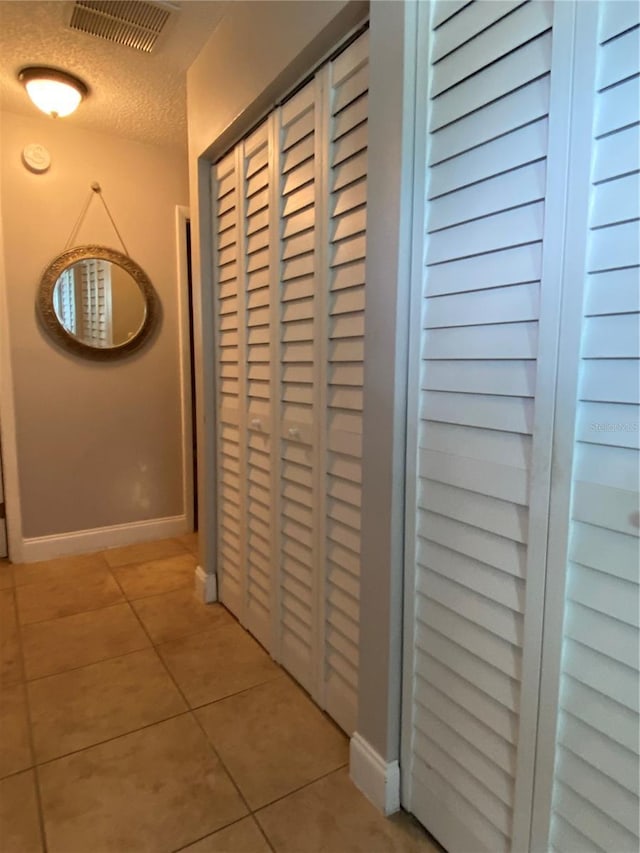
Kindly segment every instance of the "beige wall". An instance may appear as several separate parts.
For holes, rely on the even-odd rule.
[[[190,154],[197,157],[212,148],[219,154],[233,141],[232,135],[244,132],[280,97],[301,77],[307,74],[347,31],[367,14],[368,3],[343,0],[307,0],[301,3],[282,0],[247,2],[235,0],[188,72],[188,125]]]
[[[14,394],[18,478],[21,500],[23,536],[30,538],[172,516],[182,515],[181,414],[176,280],[175,205],[188,203],[186,162],[180,153],[74,128],[60,120],[5,113],[1,115],[2,151],[2,224]],[[63,352],[40,331],[34,311],[38,281],[45,267],[64,247],[94,181],[98,181],[131,256],[147,271],[159,295],[164,317],[152,343],[130,358],[110,364],[94,363]],[[122,248],[97,197],[74,243],[97,243]],[[21,150],[32,141],[45,145],[53,158],[50,170],[41,176],[31,173],[21,163]]]

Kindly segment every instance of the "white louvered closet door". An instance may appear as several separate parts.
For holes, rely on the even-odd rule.
[[[243,324],[246,330],[246,347],[243,367],[246,371],[245,396],[246,491],[245,574],[244,623],[266,648],[271,649],[273,553],[271,430],[273,411],[272,384],[271,298],[272,288],[270,249],[271,240],[269,124],[265,121],[242,145],[242,166],[244,245],[243,261],[244,305]]]
[[[527,702],[535,675],[527,663],[525,644],[529,620],[537,621],[539,606],[529,606],[528,584],[544,571],[544,552],[531,540],[547,512],[538,513],[544,477],[532,484],[532,473],[543,470],[545,449],[533,438],[537,388],[550,378],[537,375],[550,80],[552,6],[543,2],[436,2],[421,9],[430,18],[421,26],[422,56],[429,59],[419,85],[427,104],[426,241],[420,332],[416,330],[413,411],[410,415],[415,467],[408,497],[408,559],[414,587],[407,598],[408,631],[405,640],[405,705],[403,739],[403,802],[451,853],[519,850],[528,833],[535,711]]]
[[[317,629],[314,623],[318,597],[319,568],[316,564],[319,523],[317,476],[322,461],[318,454],[319,385],[321,378],[318,351],[320,316],[320,273],[316,249],[316,234],[318,213],[316,172],[318,139],[316,84],[314,79],[284,105],[280,112],[280,149],[281,225],[280,258],[281,276],[280,356],[281,362],[280,404],[281,420],[280,497],[280,609],[278,621],[278,645],[281,662],[310,693],[316,694]]]
[[[214,167],[212,179],[216,202],[214,234],[215,241],[216,331],[218,442],[218,566],[221,600],[269,650],[272,642],[273,551],[271,438],[273,418],[272,384],[271,255],[271,171],[269,125],[266,121]]]
[[[244,400],[245,374],[243,349],[240,345],[240,261],[241,257],[237,155],[235,149],[213,168],[212,185],[215,212],[213,233],[214,255],[216,358],[217,467],[217,564],[220,599],[235,615],[241,616],[244,582],[243,574],[245,531],[241,522],[244,510],[244,465],[240,424],[240,415]]]
[[[344,729],[351,732],[356,724],[359,614],[360,515],[366,206],[368,36],[365,32],[329,63],[214,167],[216,327],[218,427],[218,566],[221,600]]]
[[[541,703],[541,737],[557,723],[549,830],[542,826],[540,848],[565,853],[636,853],[639,848],[639,587],[639,513],[640,327],[639,322],[640,270],[640,90],[640,7],[636,2],[579,4],[577,49],[583,69],[579,76],[587,102],[575,105],[577,114],[593,111],[592,121],[576,142],[576,156],[592,147],[585,228],[566,248],[572,257],[585,255],[584,270],[564,284],[568,291],[563,327],[566,337],[581,340],[578,365],[561,351],[558,388],[578,386],[574,411],[559,413],[557,428],[562,435],[574,433],[574,444],[562,461],[573,455],[563,620],[559,636],[546,644],[542,677],[559,670],[559,692],[552,700],[543,692]],[[564,576],[564,565],[554,566],[549,583]],[[563,590],[556,585],[549,591],[554,600],[562,602]],[[543,799],[550,780],[539,779]],[[563,519],[557,501],[551,518]]]
[[[359,637],[360,538],[362,423],[365,287],[368,78],[369,36],[367,31],[329,66],[329,123],[330,149],[328,178],[329,186],[329,265],[327,319],[327,352],[326,499],[324,667],[324,705],[345,731],[354,732],[357,720]]]

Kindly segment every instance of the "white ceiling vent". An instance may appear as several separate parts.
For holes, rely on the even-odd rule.
[[[69,24],[70,28],[148,53],[152,51],[160,35],[177,9],[177,4],[157,0],[77,0],[73,5]]]

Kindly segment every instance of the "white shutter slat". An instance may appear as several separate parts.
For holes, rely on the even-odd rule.
[[[429,130],[433,132],[481,108],[485,104],[497,99],[549,72],[550,68],[551,46],[550,34],[545,34],[534,39],[461,83],[449,92],[445,92],[440,96],[442,103],[432,111]]]
[[[633,712],[599,692],[564,673],[562,691],[560,697],[560,707],[574,717],[580,720],[593,729],[633,752],[637,743],[637,728]]]
[[[639,546],[637,537],[630,535],[623,536],[616,531],[608,530],[604,528],[597,528],[590,524],[574,521],[570,546],[569,556],[572,560],[599,571],[609,573],[624,580],[637,582],[638,574],[638,566]]]
[[[640,216],[640,176],[637,173],[621,177],[594,187],[593,196],[592,227],[607,226],[629,220],[636,219]]]
[[[455,156],[472,151],[474,146],[469,142],[470,138],[478,146],[494,142],[498,145],[501,136],[536,121],[544,121],[548,111],[549,89],[549,76],[544,76],[529,83],[520,89],[484,106],[480,112],[472,112],[453,123],[439,129],[439,133],[431,141],[428,162],[433,167]],[[481,159],[485,151],[481,149],[471,162]],[[436,169],[436,188],[438,187],[439,173]],[[465,176],[456,180],[466,180]]]
[[[620,359],[617,364],[615,377],[611,377],[611,367],[608,361],[593,360],[588,371],[583,372],[580,385],[580,399],[586,401],[605,401],[609,403],[623,403],[636,404],[640,403],[640,372],[637,360],[633,359]]]
[[[636,76],[602,92],[599,96],[596,103],[596,119],[594,129],[594,136],[599,137],[611,132],[638,122],[640,118],[640,79]],[[619,116],[625,116],[622,122]]]
[[[632,268],[615,270],[591,275],[589,281],[589,287],[585,297],[585,303],[584,307],[586,316],[614,314],[631,312],[635,313],[640,310],[640,294],[637,285],[636,271]]]
[[[359,125],[345,134],[334,144],[333,153],[333,165],[334,167],[367,148],[367,128],[366,121]]]
[[[334,88],[339,86],[348,78],[361,68],[368,65],[369,47],[369,31],[365,30],[351,45],[332,60],[331,66],[331,81]]]
[[[315,605],[314,593],[313,546],[316,524],[314,504],[315,464],[312,433],[317,385],[315,351],[317,294],[315,247],[317,222],[316,160],[318,141],[316,89],[313,81],[306,85],[279,109],[282,127],[279,169],[279,195],[282,199],[279,253],[282,282],[280,294],[279,325],[280,382],[278,401],[281,423],[280,451],[279,584],[280,613],[276,620],[281,663],[308,691],[315,692],[313,669],[313,616]],[[290,439],[289,429],[297,430],[295,441]]]
[[[637,628],[638,618],[637,610],[630,616],[635,622],[635,628],[615,616],[610,618],[597,610],[592,609],[579,603],[572,602],[567,605],[567,622],[566,633],[568,637],[600,653],[617,660],[632,668],[637,660],[638,632]],[[630,593],[637,597],[637,588]],[[573,571],[578,567],[572,567]]]
[[[459,360],[441,360],[432,362],[423,379],[423,390],[458,391],[468,393],[478,392],[482,394],[533,397],[535,387],[535,361],[512,359],[510,360],[477,360],[472,363]]]
[[[632,837],[621,827],[606,819],[606,829],[589,810],[594,807],[569,787],[561,783],[558,786],[558,810],[555,819],[560,816],[563,821],[572,828],[574,835],[568,838],[566,831],[561,830],[558,839],[561,849],[580,851],[603,850],[613,849],[618,850],[624,850],[633,849],[628,845]],[[559,829],[556,824],[554,828],[554,835]],[[615,847],[608,846],[615,843]]]
[[[477,15],[482,21],[482,28],[473,39],[467,40],[458,27],[456,49],[440,59],[433,58],[433,75],[431,89],[431,97],[435,97],[443,92],[475,74],[539,34],[547,32],[551,27],[552,3],[541,0],[541,2],[522,4],[508,15],[497,17],[495,7],[490,16],[485,12],[477,11]],[[446,30],[455,27],[458,22],[458,15],[438,33],[437,43],[446,38]]]
[[[422,421],[419,428],[418,443],[419,448],[433,449],[445,454],[455,454],[462,446],[466,457],[501,464],[507,464],[515,468],[529,469],[531,459],[531,436],[508,433],[474,427],[461,426],[446,422]]]
[[[511,234],[518,233],[522,243],[531,243],[541,240],[543,224],[543,204],[539,202],[510,210],[492,214],[474,222],[451,226],[439,232],[437,240],[430,240],[427,249],[427,263],[436,264],[508,248],[513,245]]]
[[[369,74],[368,63],[364,63],[358,67],[358,62],[355,60],[354,67],[349,76],[341,80],[333,74],[332,85],[333,93],[331,111],[334,116],[368,90],[368,76]],[[335,71],[335,64],[332,63],[332,71]],[[353,57],[353,53],[348,49],[349,54]]]
[[[620,2],[608,3],[603,6],[601,11],[599,39],[601,44],[640,23],[640,11],[635,0],[620,0]]]
[[[329,65],[329,80],[331,111],[328,134],[336,141],[330,151],[328,180],[331,191],[329,199],[329,234],[332,244],[328,259],[330,265],[328,283],[330,296],[327,300],[327,397],[326,446],[328,450],[326,488],[331,499],[326,502],[326,549],[328,572],[344,572],[352,591],[348,609],[335,607],[336,599],[329,595],[325,615],[327,646],[326,709],[348,733],[354,732],[357,720],[358,663],[356,641],[359,634],[358,592],[359,588],[363,358],[362,338],[364,331],[365,294],[364,261],[366,246],[366,205],[368,46],[369,35],[366,31]],[[349,665],[344,666],[344,656],[350,650]],[[342,563],[335,561],[340,554]]]
[[[588,401],[583,401],[578,409],[576,431],[576,436],[579,440],[612,446],[627,447],[638,449],[640,440],[640,432],[637,427],[640,411],[638,406],[619,403],[611,403]],[[611,380],[615,384],[615,377]]]
[[[343,136],[354,128],[366,121],[368,113],[368,100],[366,94],[362,94],[358,99],[354,101],[342,110],[334,119],[331,133],[332,141],[336,142]]]
[[[434,601],[425,600],[423,612],[429,626],[442,636],[455,639],[456,644],[463,647],[469,652],[484,661],[490,661],[492,666],[511,679],[519,680],[521,676],[521,654],[519,649],[491,632]]]
[[[487,787],[483,785],[459,763],[452,758],[447,750],[440,747],[436,741],[417,731],[416,736],[417,746],[428,752],[433,757],[429,770],[439,775],[441,780],[440,785],[446,789],[448,787],[447,780],[455,778],[456,784],[454,790],[462,800],[468,810],[470,805],[479,819],[486,823],[486,827],[480,833],[489,850],[502,851],[507,849],[506,845],[511,823],[511,813]]]
[[[545,189],[545,165],[543,161],[521,166],[516,170],[485,179],[477,184],[460,188],[453,197],[449,194],[433,199],[429,207],[428,227],[430,231],[435,231],[475,219],[487,216],[525,204],[543,199]]]
[[[481,691],[453,670],[439,662],[435,657],[418,652],[415,673],[421,677],[417,682],[417,690],[422,690],[423,685],[429,681],[433,683],[434,695],[445,695],[452,704],[460,707],[462,711],[489,729],[509,746],[514,746],[514,714]],[[422,702],[426,701],[426,693],[419,694]]]
[[[429,512],[419,512],[418,532],[421,537],[442,546],[450,550],[475,559],[520,578],[525,576],[526,553],[521,543],[498,537],[488,531],[477,528],[448,517]]]
[[[568,821],[584,840],[584,849],[636,851],[640,840],[638,825],[638,694],[639,690],[638,631],[638,491],[640,483],[638,441],[638,359],[640,355],[638,324],[639,204],[638,95],[639,58],[637,4],[621,3],[599,5],[599,46],[594,46],[596,63],[587,261],[573,468],[569,558],[563,639],[559,726],[557,736],[550,841],[562,853],[576,847],[563,831]]]
[[[517,645],[522,641],[522,615],[514,610],[492,601],[464,584],[458,583],[436,572],[432,572],[429,567],[420,563],[424,571],[419,574],[418,591],[447,608],[510,643]]]
[[[432,62],[436,62],[470,40],[480,32],[509,13],[522,4],[523,0],[498,0],[492,5],[489,17],[477,3],[470,3],[450,20],[448,26],[441,26],[432,54]]]
[[[496,396],[476,394],[473,398],[473,405],[469,406],[469,399],[467,395],[455,392],[425,391],[422,395],[422,404],[421,415],[425,420],[498,430],[505,432],[532,434],[534,409],[532,400],[518,397]]]
[[[602,137],[595,142],[594,149],[594,164],[592,176],[593,182],[596,183],[630,173],[637,168],[637,152],[640,145],[640,126],[632,125],[607,136]]]
[[[218,568],[221,600],[236,614],[240,614],[242,605],[242,537],[239,523],[241,503],[241,436],[239,427],[241,387],[237,370],[230,366],[240,362],[239,269],[238,263],[241,236],[238,229],[238,203],[239,177],[237,173],[235,152],[231,152],[212,169],[214,208],[214,231],[217,235],[217,249],[215,258],[217,286],[215,309],[218,344],[216,362],[217,408],[219,421],[224,425],[218,432],[218,451],[222,472],[218,484]]]
[[[454,359],[466,360],[507,359],[525,360],[535,358],[537,350],[537,323],[533,321],[518,321],[514,323],[495,324],[491,323],[441,329],[431,329],[425,334],[422,357],[427,360]]]
[[[475,256],[471,258],[457,259],[432,267],[425,289],[425,296],[434,296],[478,290],[539,280],[541,272],[541,243],[533,243],[525,246],[511,247],[498,251]]]
[[[473,0],[435,0],[433,13],[432,26],[434,30],[442,25],[449,18],[459,13],[462,9],[470,4]]]
[[[434,198],[460,188],[511,170],[524,164],[532,163],[543,158],[546,152],[546,141],[548,133],[548,119],[542,118],[521,128],[512,131],[448,159],[432,167],[429,187],[430,197]]]
[[[591,767],[580,758],[566,749],[560,749],[561,758],[558,779],[584,799],[588,805],[592,807],[591,816],[595,817],[593,807],[600,810],[603,804],[607,802],[607,811],[601,811],[601,821],[615,823],[627,830],[631,837],[637,832],[637,799],[622,786],[616,784],[610,778]],[[603,837],[611,837],[610,831],[605,831]]]
[[[528,515],[525,508],[515,506],[507,502],[434,481],[430,481],[420,492],[419,508],[432,511],[489,531],[517,542],[526,543]]]
[[[428,700],[424,693],[424,686],[421,682],[416,692],[416,701],[429,710],[435,717],[444,722],[465,740],[471,743],[491,761],[507,773],[512,774],[515,768],[515,754],[513,746],[506,740],[498,735],[480,720],[468,713],[462,705],[452,701],[448,696],[435,689],[431,689]]]
[[[539,289],[537,284],[524,284],[483,290],[468,294],[431,297],[428,302],[428,310],[426,314],[426,327],[430,328],[474,325],[478,324],[520,322],[537,319],[539,311]]]
[[[535,397],[539,381],[537,363],[548,135],[551,3],[473,3],[439,21],[437,4],[432,14],[430,32],[425,273],[422,309],[416,464],[417,479],[415,637],[414,712],[411,810],[429,826],[429,815],[437,814],[438,839],[448,850],[469,849],[490,852],[510,849],[514,823],[513,811],[520,768],[518,753],[527,572]],[[444,694],[448,712],[471,716],[504,740],[509,761],[493,769],[478,743],[442,715]]]
[[[418,466],[420,474],[428,477],[433,480],[512,502],[519,505],[526,505],[528,497],[528,472],[524,469],[477,460],[458,454],[444,454],[437,451],[421,450],[419,454]]]

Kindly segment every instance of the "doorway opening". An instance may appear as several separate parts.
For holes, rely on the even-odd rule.
[[[197,460],[197,440],[196,417],[195,351],[194,342],[194,319],[192,277],[191,232],[191,222],[188,217],[185,222],[186,257],[187,271],[188,319],[189,343],[189,357],[191,424],[191,439],[192,455],[191,459],[192,473],[193,523],[194,532],[198,530],[198,483]]]

